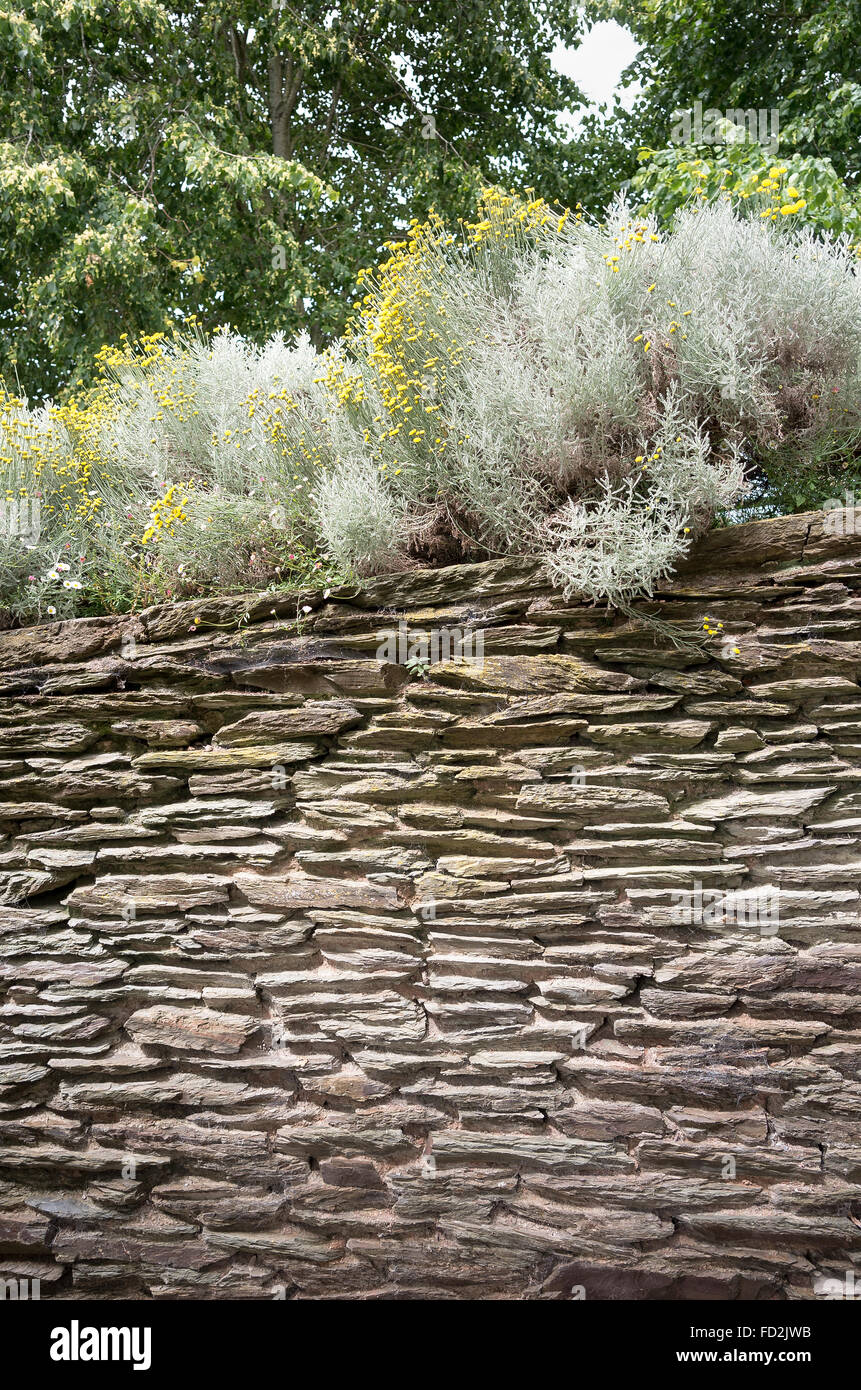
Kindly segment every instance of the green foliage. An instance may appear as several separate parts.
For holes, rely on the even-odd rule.
[[[759,466],[751,475],[747,492],[731,509],[719,509],[716,519],[719,525],[734,524],[759,517],[790,514],[836,506],[854,506],[856,498],[861,497],[861,430],[851,428],[834,436],[828,435],[814,442],[810,457],[801,460],[793,449],[779,446],[761,459]]]
[[[771,194],[767,186],[773,170],[779,169],[783,187],[795,190],[786,201],[793,205],[803,200],[803,222],[814,229],[838,236],[845,233],[855,245],[861,244],[861,201],[852,197],[829,160],[793,153],[782,159],[752,138],[734,138],[732,123],[725,121],[718,124],[728,139],[724,145],[671,145],[662,150],[640,150],[641,168],[632,181],[633,193],[642,197],[644,210],[653,211],[664,223],[694,199],[713,199],[727,193],[739,200],[751,200],[750,213],[761,214],[766,207],[775,207],[771,197],[756,196],[762,192]]]
[[[800,0],[763,0],[753,17],[747,0],[599,0],[589,7],[592,17],[614,17],[630,28],[641,47],[628,75],[641,83],[642,93],[623,122],[633,146],[666,147],[677,112],[690,108],[699,99],[705,108],[778,110],[782,160],[791,153],[830,160],[839,178],[854,190],[861,178],[857,155],[861,142],[861,110],[857,40],[861,11],[859,0],[834,0],[814,8]]]
[[[573,40],[579,21],[560,0],[471,0],[410,6],[395,0],[346,0],[336,7],[313,0],[85,0],[34,0],[0,19],[0,379],[37,399],[88,376],[100,344],[192,321],[210,332],[226,324],[261,342],[278,326],[289,334],[307,328],[318,344],[342,330],[357,267],[376,258],[385,240],[436,204],[448,217],[470,212],[487,177],[544,178],[556,193],[577,199],[572,160],[556,116],[581,101],[575,86],[554,71],[548,58],[556,39]]]
[[[726,185],[736,190],[777,162],[786,165],[807,203],[805,218],[811,226],[861,239],[861,77],[857,57],[857,35],[861,12],[860,0],[838,0],[813,10],[799,0],[766,0],[753,17],[746,0],[599,0],[588,7],[591,19],[613,17],[630,28],[642,48],[623,79],[641,88],[629,111],[617,106],[603,127],[603,137],[619,168],[621,151],[628,151],[621,178],[630,178],[647,206],[665,220],[700,190],[710,196]],[[678,134],[679,117],[697,103],[703,112],[734,116],[735,125],[749,128],[757,116],[766,127],[763,149],[750,139],[732,140],[732,126],[692,143]]]

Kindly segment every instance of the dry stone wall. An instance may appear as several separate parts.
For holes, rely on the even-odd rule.
[[[535,568],[503,562],[391,577],[326,597],[256,595],[164,607],[121,619],[83,620],[0,634],[0,1277],[40,1281],[42,1298],[486,1298],[809,1299],[861,1272],[861,854],[861,543],[810,514],[712,534],[651,607],[670,625],[716,632],[705,651],[678,647],[649,629],[559,596]],[[408,635],[465,629],[483,640],[484,662],[443,661],[424,671],[377,659],[381,638],[404,622]]]

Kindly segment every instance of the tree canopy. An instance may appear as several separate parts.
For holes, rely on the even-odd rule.
[[[37,0],[0,16],[0,164],[2,243],[0,274],[0,373],[36,397],[84,372],[101,344],[193,318],[205,329],[228,323],[253,336],[308,327],[317,341],[342,328],[357,267],[374,259],[386,238],[434,205],[444,216],[467,214],[490,179],[538,184],[567,200],[576,193],[558,115],[582,101],[574,84],[554,70],[549,57],[556,41],[573,41],[579,20],[561,0],[462,0],[413,6],[394,0],[344,0],[337,6],[300,0],[112,0]]]
[[[551,203],[600,213],[621,186],[665,223],[691,198],[745,193],[785,165],[809,224],[861,240],[861,67],[856,42],[861,0],[835,0],[814,12],[797,0],[766,0],[753,19],[742,0],[599,0],[583,11],[559,0],[429,0],[420,6],[384,0],[34,0],[0,15],[0,379],[35,400],[89,382],[100,346],[193,322],[206,332],[228,324],[255,341],[305,328],[318,346],[340,334],[349,315],[357,270],[376,261],[385,242],[434,210],[447,221],[471,217],[487,184],[534,191]],[[554,67],[554,49],[576,46],[593,20],[609,16],[630,28],[641,47],[624,80],[640,84],[630,110],[591,111],[574,83]],[[768,112],[769,138],[677,138],[678,114],[698,104],[708,112]]]
[[[589,9],[592,17],[614,18],[629,27],[642,47],[622,79],[627,85],[638,84],[640,92],[627,110],[618,101],[602,132],[646,206],[666,218],[693,197],[726,189],[739,194],[777,163],[788,166],[790,177],[804,194],[807,220],[822,231],[845,232],[861,241],[861,58],[856,40],[861,13],[860,0],[836,0],[814,11],[800,0],[766,0],[753,14],[745,0],[599,0]],[[680,132],[680,115],[699,105],[700,122]]]
[[[861,12],[860,0],[834,0],[820,8],[798,0],[764,0],[753,13],[746,0],[598,0],[598,11],[627,25],[642,46],[627,75],[642,84],[642,95],[632,109],[628,129],[641,144],[665,145],[677,110],[688,108],[698,98],[705,108],[778,111],[781,140],[801,156],[830,160],[840,178],[854,189],[861,178],[861,61],[857,41]]]

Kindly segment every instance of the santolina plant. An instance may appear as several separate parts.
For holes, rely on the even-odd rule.
[[[0,598],[18,621],[137,606],[160,599],[277,584],[329,583],[341,576],[514,554],[541,557],[561,588],[625,608],[666,576],[720,510],[742,498],[751,470],[775,457],[812,470],[823,456],[857,455],[861,421],[861,291],[851,248],[792,227],[800,210],[775,167],[755,200],[704,204],[681,213],[667,234],[619,202],[600,225],[489,189],[477,220],[451,232],[434,216],[395,245],[379,270],[363,274],[353,322],[344,338],[319,355],[305,338],[255,347],[231,333],[150,339],[101,352],[102,384],[88,396],[35,411],[8,397],[0,403],[0,442],[11,516],[30,498],[40,504],[39,536],[0,529]]]

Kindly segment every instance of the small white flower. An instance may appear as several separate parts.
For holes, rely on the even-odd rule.
[[[44,577],[48,580],[58,580],[60,576],[59,572],[55,569],[52,570]]]
[[[47,608],[47,613],[50,615],[55,615],[57,610],[55,606],[49,605]]]
[[[69,571],[70,567],[67,563],[58,562],[56,569],[61,572],[65,571]]]
[[[303,614],[309,614],[313,611],[311,606],[307,605],[304,605],[301,610]]]
[[[63,580],[63,587],[67,589],[78,590],[82,589],[82,583],[76,580]]]

